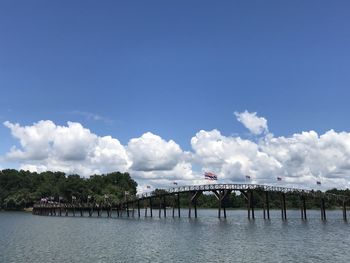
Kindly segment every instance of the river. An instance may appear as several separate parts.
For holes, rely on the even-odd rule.
[[[256,219],[249,221],[244,210],[228,210],[226,220],[217,218],[217,210],[209,210],[199,209],[198,213],[199,219],[179,218],[143,218],[115,218],[105,218],[42,216],[34,216],[29,213],[21,212],[0,212],[0,263],[39,262],[195,262],[346,262],[350,261],[350,229],[348,223],[343,221],[341,211],[327,211],[327,222],[320,221],[320,211],[308,210],[308,218],[306,222],[300,219],[299,211],[290,209],[287,213],[288,220],[283,222],[280,218],[280,211],[271,211],[271,220],[263,220],[261,211],[256,211]],[[154,215],[159,215],[155,209]],[[182,215],[187,214],[184,209]]]

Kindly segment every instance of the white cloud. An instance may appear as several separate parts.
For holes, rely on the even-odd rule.
[[[244,181],[245,175],[250,175],[253,183],[277,184],[276,176],[283,177],[281,185],[307,187],[315,187],[318,180],[322,181],[322,187],[327,188],[335,187],[342,188],[350,187],[350,133],[330,131],[320,135],[313,131],[299,133],[286,137],[275,137],[268,132],[266,120],[253,113],[239,113],[239,117],[247,114],[265,122],[246,122],[247,117],[241,118],[252,131],[266,134],[257,141],[246,139],[237,136],[224,136],[217,130],[208,131],[200,130],[191,140],[192,151],[188,152],[183,151],[179,145],[172,140],[167,141],[155,134],[148,132],[137,138],[131,139],[125,147],[117,139],[110,136],[98,136],[78,123],[68,122],[66,126],[60,126],[50,121],[40,121],[26,127],[5,121],[4,125],[10,129],[13,136],[19,140],[19,146],[10,148],[3,161],[17,162],[20,168],[41,172],[46,170],[61,171],[68,173],[76,173],[86,176],[96,173],[104,173],[114,171],[128,171],[139,184],[141,192],[148,185],[155,187],[169,187],[175,181],[182,185],[206,183],[203,179],[202,171],[211,171],[218,174],[220,183],[240,182]]]
[[[183,152],[178,144],[171,140],[167,142],[160,137],[149,132],[147,132],[138,138],[134,138],[129,141],[127,149],[130,156],[132,160],[132,164],[131,169],[137,171],[168,171],[173,170],[182,158]]]
[[[268,132],[267,120],[266,119],[262,117],[258,117],[256,112],[249,113],[246,109],[245,111],[240,113],[236,112],[234,113],[238,121],[242,123],[250,132],[256,135],[257,135]]]
[[[126,172],[131,164],[125,149],[118,140],[108,136],[104,137],[100,137],[92,133],[87,129],[83,127],[80,123],[68,122],[66,126],[55,125],[52,121],[40,121],[30,126],[22,126],[8,122],[3,123],[11,130],[12,135],[20,141],[21,148],[12,147],[6,156],[7,160],[20,162],[20,168],[35,171],[43,171],[47,170],[60,171],[68,173],[77,173],[86,176],[96,173],[103,173],[117,170]]]

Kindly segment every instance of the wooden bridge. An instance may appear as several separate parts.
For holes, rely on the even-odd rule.
[[[321,220],[326,220],[326,202],[332,200],[342,207],[342,215],[344,220],[347,220],[347,208],[350,198],[349,196],[337,195],[318,191],[284,187],[254,184],[209,184],[205,185],[182,186],[150,192],[133,196],[126,196],[125,200],[114,205],[110,204],[106,205],[91,203],[38,203],[33,206],[33,214],[38,215],[56,215],[60,216],[77,215],[84,216],[87,212],[90,217],[96,213],[99,217],[106,211],[107,217],[111,217],[114,210],[118,217],[122,217],[125,213],[127,217],[141,216],[141,209],[143,209],[145,218],[148,216],[153,217],[154,204],[155,200],[159,203],[158,212],[158,217],[162,216],[167,217],[167,211],[166,202],[171,203],[172,211],[171,217],[181,217],[180,197],[186,196],[188,202],[187,206],[189,219],[193,216],[197,219],[197,201],[199,197],[204,192],[212,192],[218,201],[218,218],[226,218],[226,205],[229,194],[234,191],[240,192],[244,196],[247,206],[247,213],[248,219],[255,219],[255,214],[254,199],[259,198],[263,203],[263,219],[270,219],[270,193],[277,193],[280,198],[281,220],[287,220],[286,196],[295,195],[299,197],[300,213],[302,221],[307,219],[306,199],[314,198],[320,201]]]

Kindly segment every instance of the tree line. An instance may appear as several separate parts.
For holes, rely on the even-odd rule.
[[[42,197],[54,202],[86,202],[105,203],[103,202],[115,203],[125,197],[125,192],[131,195],[136,194],[137,183],[132,179],[128,173],[115,172],[101,175],[94,175],[89,178],[84,178],[78,175],[67,175],[61,172],[50,172],[50,171],[39,173],[21,170],[19,171],[12,169],[0,170],[0,209],[17,210],[33,206],[34,203],[40,201]]]

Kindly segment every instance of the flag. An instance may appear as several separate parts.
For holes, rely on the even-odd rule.
[[[146,188],[149,189],[152,187],[149,185],[147,185]]]
[[[204,173],[205,179],[210,180],[217,180],[217,175],[213,174],[215,173],[208,172],[206,172]]]
[[[317,185],[321,185],[321,181],[317,181],[317,183],[316,181]]]
[[[173,182],[174,185],[178,185],[178,183],[177,182]]]
[[[72,196],[72,200],[76,200],[76,197],[74,196]]]
[[[250,179],[252,178],[248,175],[246,175],[245,177],[246,179]]]
[[[278,182],[279,181],[282,181],[282,177],[277,177]]]

